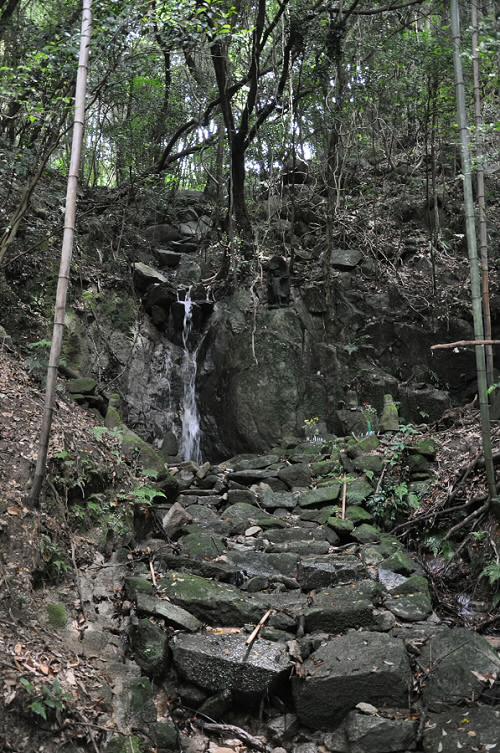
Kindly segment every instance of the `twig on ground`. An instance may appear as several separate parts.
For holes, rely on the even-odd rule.
[[[268,748],[262,741],[246,732],[242,729],[234,725],[205,722],[201,720],[194,720],[194,723],[207,731],[215,732],[227,735],[231,735],[239,739],[247,745],[257,750],[267,753]]]
[[[463,520],[458,523],[449,530],[444,538],[445,541],[450,539],[452,535],[470,523],[470,522],[484,513],[489,509],[489,503],[486,503],[473,512]]]

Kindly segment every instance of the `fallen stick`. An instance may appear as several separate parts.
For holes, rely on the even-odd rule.
[[[271,615],[273,610],[269,609],[263,616],[250,635],[245,642],[245,646],[251,647],[259,635],[266,622],[267,622]]]
[[[266,753],[269,749],[262,741],[246,732],[246,731],[234,725],[204,722],[197,719],[193,722],[205,730],[220,733],[226,735],[231,735],[239,739],[250,747]]]
[[[151,559],[149,562],[149,566],[152,580],[153,585],[156,589],[157,585],[156,576],[155,574],[153,562]]]
[[[500,344],[500,340],[487,340],[483,339],[481,340],[462,340],[450,343],[438,344],[431,346],[430,350],[448,349],[452,349],[458,347],[478,346],[487,345],[493,345]]]

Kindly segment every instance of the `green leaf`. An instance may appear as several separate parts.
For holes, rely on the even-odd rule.
[[[45,704],[40,701],[35,701],[30,704],[30,708],[33,713],[39,715],[45,720],[47,720],[47,713]]]

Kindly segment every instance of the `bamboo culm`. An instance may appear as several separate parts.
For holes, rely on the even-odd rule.
[[[92,26],[92,0],[82,0],[82,18],[78,69],[75,93],[75,105],[70,165],[67,184],[62,246],[57,288],[53,329],[46,383],[46,389],[37,460],[30,496],[30,500],[33,505],[38,505],[45,474],[48,449],[56,390],[57,376],[63,337],[67,295],[69,285],[75,226],[78,182],[83,140],[85,113],[85,105]]]
[[[472,308],[475,340],[485,340],[484,334],[480,271],[477,248],[471,169],[469,134],[468,129],[460,39],[460,20],[458,0],[451,0],[451,21],[457,112],[460,134],[461,153],[467,245],[470,269]],[[491,500],[496,500],[496,485],[492,451],[485,352],[485,346],[478,344],[475,348],[483,450],[489,495]]]

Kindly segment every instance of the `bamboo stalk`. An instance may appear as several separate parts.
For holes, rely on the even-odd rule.
[[[467,124],[465,93],[460,41],[460,20],[458,0],[451,0],[451,19],[457,111],[460,135],[467,245],[470,268],[472,307],[475,340],[484,341],[484,333],[480,274],[477,247],[471,172],[469,136]],[[496,500],[496,484],[492,453],[489,406],[487,388],[486,362],[484,344],[477,344],[475,348],[483,450],[489,495],[491,500]]]
[[[500,344],[500,340],[488,339],[479,339],[475,340],[462,340],[449,343],[438,344],[431,346],[431,350],[450,349],[461,347],[475,346],[484,345],[495,345]]]
[[[492,328],[490,304],[488,260],[488,246],[486,212],[484,169],[479,158],[476,171],[479,235],[479,242],[484,328],[486,340],[492,338]],[[476,131],[476,144],[481,148],[477,150],[480,159],[483,155],[483,140],[482,131],[483,123],[481,101],[480,78],[479,45],[479,22],[481,11],[478,5],[478,0],[471,1],[472,49],[473,87],[474,95],[474,107]],[[486,349],[486,366],[488,387],[494,383],[493,349],[488,342]]]
[[[75,96],[75,105],[70,167],[67,184],[63,237],[55,307],[55,311],[51,347],[47,372],[46,389],[37,460],[30,497],[32,504],[37,506],[44,478],[56,390],[57,375],[62,343],[74,237],[78,182],[84,130],[86,89],[87,83],[92,25],[92,0],[83,0],[80,46]]]

